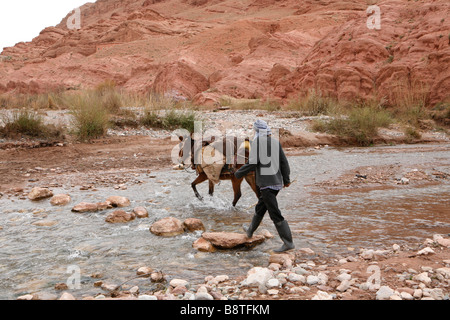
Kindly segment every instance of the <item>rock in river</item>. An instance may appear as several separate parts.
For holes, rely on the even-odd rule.
[[[228,232],[206,232],[202,234],[202,238],[203,238],[211,243],[216,247],[220,249],[230,249],[242,246],[251,247],[258,244],[264,242],[265,238],[263,235],[255,235],[251,238],[249,238],[244,234]]]
[[[183,223],[179,220],[173,217],[168,217],[160,220],[154,223],[150,228],[150,232],[151,232],[156,235],[161,236],[175,236],[184,233],[184,228]]]
[[[133,213],[135,214],[137,218],[147,218],[149,216],[148,213],[147,209],[144,207],[140,206],[133,209]]]
[[[128,213],[123,210],[116,210],[108,215],[105,220],[106,222],[111,223],[125,223],[134,220],[136,216],[134,213]]]
[[[31,200],[35,201],[43,199],[50,197],[54,196],[53,195],[52,191],[47,188],[36,187],[31,190],[32,191],[28,194],[28,198]]]
[[[110,196],[106,201],[110,203],[113,207],[126,207],[130,205],[130,201],[128,198],[120,196]]]
[[[33,222],[32,225],[43,227],[48,227],[56,225],[58,223],[57,221],[47,220],[41,220],[39,221]]]
[[[51,204],[55,206],[62,206],[66,205],[71,201],[71,197],[69,195],[65,194],[60,194],[53,196],[51,200],[50,201]]]
[[[208,241],[201,237],[200,238],[196,240],[193,244],[193,248],[199,250],[197,251],[206,252],[215,252],[217,249]]]
[[[99,210],[99,208],[98,204],[94,203],[81,202],[72,208],[72,211],[75,212],[79,213],[90,212],[95,212]]]
[[[183,223],[185,227],[189,232],[193,232],[198,230],[203,231],[205,230],[205,228],[201,220],[200,219],[192,218],[187,218]]]

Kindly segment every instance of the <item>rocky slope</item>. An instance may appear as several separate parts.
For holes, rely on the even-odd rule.
[[[399,86],[402,92],[427,91],[430,105],[446,100],[450,89],[450,5],[447,0],[424,1],[357,1],[226,0],[99,0],[81,7],[81,30],[68,30],[67,25],[71,12],[57,26],[44,29],[33,41],[5,49],[0,56],[0,92],[44,92],[57,89],[79,89],[91,87],[106,80],[113,80],[127,91],[144,92],[154,90],[193,100],[202,104],[215,103],[223,94],[238,98],[261,98],[290,99],[313,88],[343,99],[369,98],[375,96],[391,99]],[[368,29],[366,22],[374,14],[365,12],[371,3],[380,6],[381,29]]]

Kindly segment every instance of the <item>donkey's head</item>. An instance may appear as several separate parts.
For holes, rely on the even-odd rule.
[[[214,138],[207,140],[203,140],[201,137],[197,139],[195,133],[190,135],[184,136],[180,135],[179,138],[180,141],[179,146],[179,157],[178,162],[183,165],[187,164],[189,158],[190,160],[191,168],[195,169],[195,156],[198,151],[205,146],[209,145],[210,143],[214,142]]]
[[[193,160],[194,150],[194,145],[195,141],[192,136],[192,135],[188,136],[179,136],[180,143],[179,144],[179,157],[178,162],[183,165],[185,165],[185,164],[190,157],[191,164],[195,163],[194,162]]]

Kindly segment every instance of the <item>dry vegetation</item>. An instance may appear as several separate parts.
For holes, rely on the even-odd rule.
[[[126,93],[119,89],[113,81],[105,81],[92,90],[72,91],[60,91],[44,94],[30,95],[0,95],[0,108],[16,110],[9,116],[4,116],[0,134],[7,137],[16,137],[21,135],[40,138],[59,137],[64,133],[69,134],[81,140],[87,140],[105,135],[109,126],[143,126],[171,130],[178,128],[183,128],[193,132],[197,117],[194,111],[200,108],[187,101],[177,101],[171,98],[154,93],[143,95]],[[237,99],[225,96],[220,101],[220,106],[235,110],[264,110],[270,112],[280,110],[294,111],[303,116],[314,116],[325,115],[330,116],[328,120],[314,120],[311,127],[313,131],[336,135],[361,146],[371,145],[376,140],[378,127],[388,127],[394,123],[403,127],[405,135],[412,140],[420,138],[424,123],[432,122],[435,129],[446,131],[450,123],[450,103],[445,101],[433,107],[427,106],[427,88],[422,85],[401,83],[392,90],[392,96],[387,99],[353,102],[339,101],[332,97],[324,95],[319,91],[311,90],[307,95],[299,97],[283,104],[277,101],[263,101],[256,99]],[[38,114],[38,110],[59,109],[69,110],[73,116],[73,131],[67,132],[62,128],[46,125]],[[139,114],[129,109],[134,108],[140,110]]]

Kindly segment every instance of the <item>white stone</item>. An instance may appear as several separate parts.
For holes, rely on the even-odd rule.
[[[413,300],[414,298],[410,293],[406,292],[401,292],[400,295],[402,299],[407,300]]]
[[[306,280],[306,283],[310,285],[314,285],[319,283],[320,279],[319,277],[313,275],[309,275]]]
[[[331,300],[334,298],[331,295],[326,292],[322,291],[319,290],[316,294],[311,300]]]
[[[179,286],[181,286],[188,287],[189,283],[187,280],[179,279],[172,279],[169,284],[171,284],[169,285],[175,288]]]
[[[267,293],[270,295],[277,295],[279,292],[279,290],[275,289],[271,289],[267,290]]]
[[[195,300],[214,300],[213,296],[206,292],[197,292],[195,295]]]
[[[394,292],[390,287],[386,286],[381,286],[379,290],[376,293],[376,299],[379,300],[388,300],[393,294],[394,296]]]
[[[269,279],[273,278],[273,273],[270,269],[266,268],[258,267],[253,267],[255,268],[250,269],[247,274],[247,278],[244,280],[244,284],[251,287],[258,287],[265,286],[265,285]]]
[[[395,243],[392,247],[393,251],[395,251],[395,252],[400,250],[400,246],[396,244]]]
[[[340,275],[335,278],[340,281],[341,281],[341,282],[345,280],[349,280],[351,279],[351,275],[350,275],[347,273],[341,273]]]
[[[430,292],[432,298],[436,300],[443,300],[444,298],[444,294],[442,289],[440,288],[434,288],[433,290],[432,288],[431,294]]]
[[[326,284],[328,280],[328,276],[324,273],[323,272],[319,272],[318,276],[319,280],[319,284],[324,285]]]
[[[448,279],[450,279],[450,268],[446,267],[444,267],[436,269],[436,271],[437,273],[442,275],[443,276]]]
[[[217,276],[213,279],[219,283],[224,282],[228,280],[229,280],[229,276],[227,275],[221,275]]]
[[[421,270],[425,272],[432,272],[433,270],[433,268],[431,267],[425,266],[421,266]]]
[[[307,274],[310,272],[308,271],[303,268],[299,266],[298,266],[294,268],[293,267],[293,271],[298,274],[303,275]]]
[[[340,285],[335,289],[338,291],[343,292],[349,289],[351,284],[352,283],[348,280],[343,280]]]
[[[430,284],[431,282],[431,278],[428,277],[428,273],[426,272],[424,272],[414,276],[413,279],[414,280],[419,281],[425,284]]]
[[[435,253],[434,250],[428,247],[425,248],[417,252],[417,255],[424,255],[433,254]]]
[[[140,295],[138,298],[138,300],[158,300],[156,296],[152,295]]]
[[[423,293],[422,289],[415,289],[413,295],[413,297],[420,299],[422,297]]]
[[[278,279],[274,278],[267,280],[266,286],[268,289],[279,288],[280,286],[280,281]]]
[[[374,250],[370,249],[368,250],[363,250],[360,255],[362,258],[368,260],[373,259],[374,255]]]
[[[287,278],[288,281],[293,282],[300,282],[305,283],[305,277],[302,275],[294,273],[290,273]]]
[[[60,300],[76,300],[74,296],[71,294],[67,292],[64,292],[59,299]]]
[[[437,242],[439,244],[442,246],[446,247],[450,247],[450,239],[442,238],[443,239],[438,239]]]

